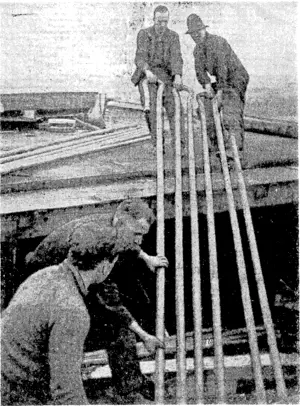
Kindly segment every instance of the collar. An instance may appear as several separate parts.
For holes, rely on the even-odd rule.
[[[165,32],[161,35],[160,35],[156,33],[154,25],[151,27],[150,28],[150,32],[151,36],[157,39],[159,38],[162,39],[168,36],[170,31],[168,27],[166,28]]]
[[[75,283],[79,291],[83,297],[87,296],[88,292],[88,291],[87,287],[86,287],[83,279],[80,274],[80,273],[77,268],[72,265],[68,260],[69,259],[65,259],[62,264],[65,269],[73,276],[74,280]]]

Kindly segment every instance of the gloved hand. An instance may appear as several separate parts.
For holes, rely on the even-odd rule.
[[[176,90],[180,90],[180,89],[182,86],[182,79],[180,75],[175,75],[173,83],[173,85]]]
[[[157,83],[157,79],[158,80],[156,75],[151,72],[150,70],[145,70],[146,77],[149,83],[155,83],[153,84]]]

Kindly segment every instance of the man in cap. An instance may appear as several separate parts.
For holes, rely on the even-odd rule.
[[[244,124],[243,117],[245,101],[245,95],[249,79],[249,75],[241,62],[226,40],[219,36],[211,34],[207,32],[207,25],[204,24],[199,16],[195,14],[191,14],[187,20],[188,31],[185,34],[190,34],[196,45],[194,51],[195,65],[196,75],[199,82],[205,89],[209,98],[217,97],[218,105],[220,111],[222,108],[224,135],[224,139],[227,156],[231,160],[233,157],[229,141],[231,134],[235,137],[238,149],[242,154],[244,147]],[[216,78],[216,82],[212,84],[209,74]]]
[[[136,333],[150,350],[153,345],[153,336],[145,332],[153,329],[155,318],[154,307],[148,295],[147,290],[152,281],[155,287],[155,281],[151,280],[152,272],[149,276],[143,269],[143,262],[153,273],[158,266],[168,266],[168,260],[164,257],[147,255],[141,248],[143,236],[148,233],[150,227],[154,220],[154,215],[148,204],[139,199],[127,199],[119,204],[110,222],[111,226],[116,230],[119,242],[126,246],[126,240],[130,241],[133,233],[134,243],[134,249],[120,253],[111,273],[103,284],[91,284],[86,302],[91,319],[91,327],[85,342],[85,351],[92,351],[105,347],[108,351],[110,367],[112,371],[114,386],[119,399],[131,397],[136,390],[148,398],[154,399],[154,387],[153,382],[146,379],[141,373],[136,351]],[[55,230],[44,239],[33,252],[27,256],[27,265],[30,271],[35,271],[49,265],[61,262],[66,255],[70,247],[70,236],[76,228],[92,222],[99,227],[99,233],[105,232],[106,226],[101,214],[93,214],[72,221]]]
[[[76,228],[70,236],[69,251],[66,259],[60,264],[37,271],[21,284],[10,303],[3,313],[1,329],[2,398],[3,404],[88,404],[81,377],[81,367],[84,343],[90,327],[90,318],[85,303],[89,286],[95,283],[100,284],[106,279],[120,253],[134,248],[134,238],[128,234],[126,244],[118,240],[116,230],[111,227],[100,230],[98,226],[91,222]],[[153,347],[162,345],[157,339],[153,338]]]
[[[135,59],[136,69],[132,77],[132,81],[134,85],[138,85],[142,104],[144,108],[147,123],[151,133],[153,146],[156,148],[156,112],[157,84],[158,80],[165,84],[165,88],[163,96],[163,106],[165,107],[170,127],[172,137],[175,138],[175,123],[174,119],[175,111],[175,100],[172,92],[174,87],[180,89],[182,82],[182,74],[183,62],[178,34],[171,30],[167,27],[169,20],[169,11],[167,7],[160,5],[155,8],[154,13],[154,25],[148,28],[140,30],[137,37],[137,47]],[[145,85],[144,79],[147,79],[149,86],[149,96],[148,89]],[[150,97],[150,103],[146,102],[148,97]],[[182,137],[182,145],[184,148],[184,142]]]

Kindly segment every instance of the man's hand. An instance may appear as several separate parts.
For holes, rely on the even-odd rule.
[[[162,256],[150,256],[148,255],[145,259],[145,261],[149,269],[153,272],[155,272],[155,269],[161,267],[168,267],[169,265],[168,259],[166,257]]]
[[[154,74],[149,70],[145,70],[146,77],[149,83],[155,83],[153,84],[157,83],[158,80],[156,75]]]
[[[176,90],[180,90],[182,86],[182,79],[180,75],[175,75],[173,83],[173,85]]]
[[[146,348],[150,353],[154,352],[157,348],[164,348],[164,346],[163,342],[159,340],[159,339],[143,330],[141,326],[134,320],[132,322],[129,327],[131,331],[138,335],[143,342]]]
[[[165,347],[162,341],[161,341],[156,337],[152,335],[148,334],[143,337],[142,336],[144,344],[149,353],[154,353],[157,348],[161,348],[164,349]]]
[[[205,85],[205,90],[209,99],[213,99],[215,97],[215,93],[210,83],[209,83]]]

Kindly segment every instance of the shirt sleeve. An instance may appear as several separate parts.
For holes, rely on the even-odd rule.
[[[181,51],[179,36],[177,33],[172,39],[171,46],[171,64],[172,74],[173,76],[177,75],[181,75],[182,77],[183,61]]]
[[[82,311],[77,309],[65,309],[58,311],[51,329],[49,340],[49,355],[50,377],[50,387],[53,403],[61,405],[78,405],[89,404],[85,393],[81,376],[81,368],[83,353],[83,345],[89,329],[89,321],[86,314]]]
[[[115,321],[122,325],[129,326],[135,319],[126,307],[122,303],[120,295],[119,290],[116,284],[108,280],[107,282],[100,284],[97,289],[97,292],[95,292],[97,299],[100,305],[104,306],[106,310],[110,312],[112,319],[115,319]]]
[[[222,43],[220,43],[216,52],[217,58],[217,70],[216,74],[217,82],[217,90],[222,89],[227,86],[226,85],[228,80],[228,70],[229,56],[231,52],[231,48],[227,41],[223,39]]]
[[[137,47],[135,59],[135,63],[138,69],[143,70],[147,69],[148,67],[148,36],[146,31],[144,30],[140,30],[137,37]]]
[[[204,67],[203,61],[205,58],[205,56],[202,48],[198,46],[196,46],[194,51],[195,67],[196,76],[199,83],[203,86],[210,83],[210,79]]]

